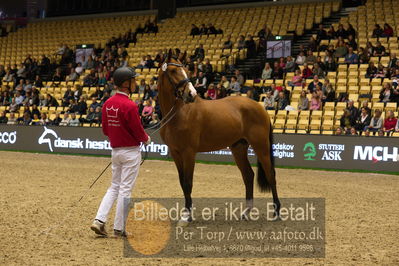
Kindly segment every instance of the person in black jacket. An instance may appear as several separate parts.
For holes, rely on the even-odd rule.
[[[316,39],[317,43],[320,43],[321,40],[323,40],[327,39],[327,33],[323,28],[323,24],[319,24],[319,30],[318,28]]]
[[[351,110],[345,109],[344,113],[340,119],[340,126],[345,130],[346,134],[348,134],[350,133],[350,129],[354,126],[355,126],[356,121],[354,117],[353,118],[350,111]]]
[[[256,44],[254,40],[252,35],[248,35],[248,37],[246,41],[245,42],[245,48],[247,48],[247,57],[250,58],[254,57],[256,54]]]
[[[208,33],[208,28],[206,28],[205,24],[202,24],[200,29],[199,30],[199,34],[202,35],[207,35]]]
[[[361,108],[361,113],[359,117],[357,118],[355,126],[356,130],[360,132],[360,135],[366,126],[369,126],[371,120],[371,116],[366,109],[367,108]]]
[[[191,36],[199,35],[200,33],[200,31],[198,27],[194,24],[192,24],[192,27],[190,33]]]

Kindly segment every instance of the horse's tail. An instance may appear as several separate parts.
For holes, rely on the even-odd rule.
[[[257,178],[258,184],[262,192],[266,192],[271,190],[271,185],[269,182],[264,169],[262,165],[258,159],[257,164],[258,169]],[[273,140],[272,125],[270,125],[269,138],[269,154],[271,167],[270,168],[270,173],[268,173],[270,180],[275,180],[275,163],[273,153],[273,149],[272,144],[273,146]]]

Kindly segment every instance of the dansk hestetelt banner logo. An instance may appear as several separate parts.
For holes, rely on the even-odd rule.
[[[94,141],[88,138],[84,138],[78,137],[75,139],[63,139],[59,136],[55,130],[44,127],[44,131],[38,140],[38,144],[47,144],[51,152],[54,152],[54,148],[72,149],[91,150],[111,150],[110,142],[108,140]]]
[[[53,152],[52,143],[51,139],[48,137],[53,136],[56,138],[58,138],[58,137],[57,133],[53,130],[46,127],[44,127],[44,131],[40,137],[39,136],[38,143],[41,144],[48,144],[49,148],[50,151]]]

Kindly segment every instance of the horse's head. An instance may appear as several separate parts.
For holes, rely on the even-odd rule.
[[[179,58],[176,56],[174,56],[172,50],[170,49],[167,56],[165,60],[162,64],[159,73],[159,80],[163,82],[166,81],[168,85],[164,83],[162,89],[168,89],[165,87],[169,85],[169,86],[177,98],[181,98],[185,103],[193,101],[197,93],[188,76],[188,71],[181,62],[185,61],[186,52]]]

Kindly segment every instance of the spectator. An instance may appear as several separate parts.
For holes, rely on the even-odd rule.
[[[312,71],[313,75],[317,75],[318,77],[323,78],[325,77],[325,74],[323,70],[319,65],[318,63],[314,63]]]
[[[231,35],[229,35],[227,40],[225,41],[223,45],[223,49],[226,49],[231,50],[233,47],[233,43],[231,39]]]
[[[379,24],[375,24],[372,35],[373,38],[377,38],[382,37],[384,32],[380,25]]]
[[[151,121],[149,122],[149,126],[153,127],[157,127],[155,126],[160,124],[160,121],[158,115],[155,113],[153,113],[151,117]]]
[[[254,57],[256,54],[256,44],[254,40],[252,35],[248,35],[247,40],[245,42],[245,48],[247,48],[247,57],[250,58]]]
[[[338,28],[335,34],[336,38],[342,37],[340,38],[345,39],[348,37],[348,33],[347,32],[344,28],[342,24],[339,24]]]
[[[324,97],[323,95],[322,101],[327,102],[334,102],[336,101],[336,97],[335,92],[331,84],[329,84],[326,88],[326,89],[324,93]]]
[[[393,28],[387,23],[385,23],[384,26],[384,28],[382,36],[385,37],[392,37],[393,35]]]
[[[370,122],[369,126],[366,126],[365,131],[377,132],[382,128],[383,124],[383,120],[381,117],[382,112],[378,109],[375,112],[374,117],[372,117]]]
[[[8,120],[7,125],[16,125],[18,122],[17,117],[16,119],[15,114],[16,113],[12,112],[11,111],[10,116]]]
[[[14,99],[13,97],[9,106],[9,109],[8,109],[10,113],[17,112],[19,108],[19,106],[21,105],[17,104],[16,100],[15,96]]]
[[[145,63],[144,68],[149,68],[147,69],[155,68],[154,60],[152,59],[151,55],[147,55]]]
[[[194,86],[197,91],[201,96],[202,97],[204,97],[204,93],[206,92],[207,80],[203,73],[204,72],[199,72],[199,75],[195,83],[195,86]]]
[[[371,120],[371,110],[368,106],[368,100],[364,100],[366,101],[363,101],[360,108],[362,109],[363,108],[366,110],[370,117]]]
[[[17,119],[19,125],[26,125],[24,126],[30,125],[31,121],[32,121],[31,116],[28,112],[26,112],[22,115],[24,116]]]
[[[303,85],[303,79],[301,73],[301,72],[298,68],[295,72],[295,75],[293,76],[291,81],[288,81],[288,85],[294,87],[299,87]]]
[[[262,72],[262,78],[263,80],[270,79],[271,79],[272,71],[273,71],[268,62],[267,63],[266,61],[265,66]]]
[[[38,115],[37,114],[33,114],[33,118],[29,124],[30,125],[36,125],[34,126],[38,125],[41,125],[40,119]]]
[[[325,65],[326,71],[329,72],[335,72],[337,69],[337,65],[335,61],[332,57],[329,57],[327,63]]]
[[[343,134],[343,129],[340,127],[338,127],[335,132],[334,135],[338,136],[342,136]]]
[[[347,41],[348,47],[348,51],[350,47],[354,50],[357,50],[358,46],[353,36],[354,35],[349,35],[348,38],[348,43]]]
[[[312,96],[310,103],[310,108],[308,109],[313,110],[320,110],[322,105],[321,102],[320,96],[315,92],[314,93],[313,91]]]
[[[289,57],[288,55],[286,62],[285,68],[286,72],[294,72],[295,70],[295,63],[290,55]]]
[[[311,94],[312,93],[315,91],[316,86],[319,86],[320,88],[324,85],[319,81],[319,77],[316,75],[314,75],[313,80],[308,86],[308,90]]]
[[[216,90],[216,98],[219,99],[223,98],[227,96],[227,89],[223,86],[222,85],[220,82],[218,85],[217,83]]]
[[[236,76],[232,76],[231,78],[231,82],[230,82],[228,90],[228,94],[235,93],[240,94],[241,90],[241,87],[238,81],[237,82],[237,78]]]
[[[327,32],[327,39],[332,40],[330,39],[335,39],[335,37],[336,33],[334,28],[332,24]]]
[[[388,68],[397,68],[397,64],[398,60],[397,61],[396,53],[391,53],[390,55],[390,59],[388,64]]]
[[[304,64],[306,60],[306,55],[305,57],[304,52],[301,51],[297,57],[295,63],[298,65],[302,65]]]
[[[204,59],[205,55],[205,51],[203,47],[203,44],[200,44],[199,47],[196,48],[194,54],[191,58],[191,60],[195,60],[200,59],[202,61]]]
[[[277,104],[277,109],[280,110],[285,110],[285,108],[289,105],[288,98],[287,100],[286,96],[283,91],[281,91],[278,93]]]
[[[350,99],[349,101],[348,99],[347,106],[347,110],[349,110],[351,114],[351,116],[355,119],[357,119],[359,115],[359,110],[354,105],[354,101]]]
[[[308,45],[308,52],[311,51],[311,52],[316,51],[317,51],[318,43],[316,39],[312,36],[311,35]]]
[[[364,77],[369,78],[374,78],[376,75],[378,71],[377,67],[375,67],[374,62],[370,62],[368,68],[366,70],[366,76]]]
[[[240,50],[245,48],[245,37],[242,35],[241,34],[237,42],[237,49],[238,49]]]
[[[235,69],[235,77],[237,78],[237,82],[241,85],[239,86],[242,86],[244,85],[244,76],[239,72],[241,71],[237,69],[236,71]]]
[[[308,66],[306,62],[304,65],[304,67],[302,71],[302,75],[303,79],[307,79],[312,77],[313,75],[312,71]]]
[[[60,113],[57,112],[54,119],[52,120],[50,125],[55,126],[59,126],[62,120],[61,116],[60,118]]]
[[[145,105],[142,111],[141,115],[143,124],[146,126],[148,125],[152,118],[152,115],[154,111],[154,109],[152,105],[151,100],[147,100]]]
[[[355,128],[360,132],[361,132],[367,127],[370,125],[371,117],[367,110],[367,109],[362,107],[361,109],[361,113],[359,117],[358,117],[356,121]]]
[[[387,135],[388,136],[393,132],[395,131],[395,126],[397,125],[398,121],[398,119],[394,117],[394,112],[390,110],[390,111],[387,112],[387,117],[384,122],[383,129],[383,130]]]
[[[44,113],[41,115],[40,124],[40,125],[47,126],[45,125],[50,125],[52,122],[48,117],[46,113]]]
[[[37,118],[41,118],[41,113],[38,108],[37,105],[32,105],[31,117],[32,116],[35,114],[39,117]]]
[[[90,98],[97,98],[95,99],[100,100],[103,96],[103,92],[100,87],[100,86],[97,85],[95,89],[95,93],[94,91],[90,96]],[[143,80],[140,82],[144,81],[145,83],[145,80]]]
[[[222,76],[220,83],[222,86],[223,87],[226,89],[228,89],[230,85],[230,82],[228,81],[226,76]]]
[[[385,82],[382,89],[381,89],[379,98],[380,100],[380,102],[384,102],[385,103],[389,102],[393,100],[394,94],[391,84],[387,82]]]
[[[92,107],[90,107],[87,115],[86,118],[82,118],[79,120],[83,123],[92,123],[96,121],[94,121],[95,119],[95,109]]]
[[[95,109],[94,123],[101,124],[102,118],[102,114],[100,105],[99,107],[98,105]]]
[[[272,78],[275,79],[282,79],[283,77],[284,72],[282,68],[280,66],[278,62],[276,62],[278,61],[274,62],[274,65],[272,74]]]
[[[86,114],[87,110],[87,104],[85,100],[85,97],[83,96],[81,96],[77,105],[76,112],[77,110],[77,113],[81,115]]]
[[[7,124],[8,120],[7,115],[6,117],[6,112],[4,111],[2,111],[0,117],[0,124]]]
[[[356,31],[353,27],[353,25],[349,23],[348,25],[348,29],[346,30],[348,38],[351,36],[354,38],[355,36],[356,38],[357,33],[356,35]],[[353,50],[357,50],[356,48],[352,46],[355,49]]]
[[[395,127],[395,132],[399,132],[399,118]]]
[[[192,29],[191,27],[190,35],[193,36],[200,35],[200,29],[194,24],[192,24]]]
[[[17,91],[15,95],[15,103],[19,106],[21,106],[22,105],[25,98],[26,97],[22,96],[20,91]]]
[[[76,127],[80,125],[80,121],[79,120],[76,116],[76,113],[72,112],[71,114],[71,118],[69,120],[67,125],[70,126]]]
[[[365,48],[361,47],[359,49],[358,59],[359,57],[359,62],[360,64],[364,64],[369,62],[369,58],[368,53],[363,49]]]
[[[0,106],[9,106],[11,102],[12,97],[11,96],[9,92],[10,91],[3,91],[0,97]]]
[[[305,110],[309,110],[309,101],[307,97],[306,92],[305,90],[302,90],[299,98],[298,106],[298,110],[300,111]]]
[[[339,40],[336,46],[336,47],[335,51],[334,56],[338,58],[341,57],[345,57],[345,55],[346,55],[348,51],[346,46],[343,40]]]
[[[217,99],[216,98],[216,92],[215,85],[211,83],[212,84],[209,84],[207,92],[205,94],[205,98],[211,100]]]
[[[319,27],[316,35],[316,39],[317,43],[320,43],[321,40],[323,40],[327,39],[327,33],[323,28],[323,24],[319,24]]]
[[[340,127],[344,129],[345,133],[348,134],[350,133],[350,129],[355,126],[356,122],[355,117],[353,117],[350,110],[346,109],[345,109],[344,113],[341,118],[340,121]]]
[[[316,62],[316,58],[313,54],[313,51],[311,50],[309,50],[307,56],[305,60],[305,63],[313,65],[311,64],[314,64]]]
[[[65,112],[64,115],[63,119],[59,122],[59,126],[66,126],[68,125],[70,120],[69,113]]]
[[[355,128],[356,127],[352,127],[350,130],[349,135],[354,136],[358,136],[358,134]]]
[[[383,47],[380,41],[377,41],[377,44],[375,48],[374,47],[373,55],[376,56],[385,56],[386,51],[384,45]]]
[[[264,106],[266,110],[274,110],[275,101],[274,96],[273,96],[271,91],[268,91],[264,100]]]
[[[349,47],[348,52],[348,54],[346,54],[345,59],[345,63],[350,64],[358,64],[358,55],[353,53],[353,48],[351,47]]]
[[[208,28],[206,28],[205,24],[201,24],[201,26],[199,30],[199,34],[202,35],[207,35],[208,33]]]

